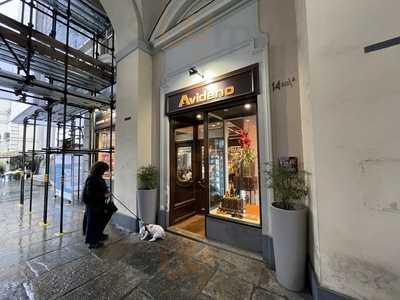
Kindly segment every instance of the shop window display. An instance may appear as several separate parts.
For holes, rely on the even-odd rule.
[[[108,129],[102,129],[98,131],[97,132],[97,138],[98,148],[101,150],[109,149],[110,145],[110,130]],[[110,165],[110,154],[107,152],[99,152],[97,155],[97,160],[99,161],[103,161]],[[113,171],[115,168],[115,151],[112,156],[112,162]],[[112,144],[115,145],[115,131],[113,130],[112,140]],[[104,176],[105,179],[108,179],[111,175],[107,172]]]
[[[259,181],[258,149],[257,134],[256,103],[212,112],[208,114],[209,147],[209,180],[210,202],[210,214],[221,217],[256,225],[260,225],[260,204]]]
[[[110,128],[111,116],[110,111],[97,111],[95,117],[96,147],[100,150],[108,152],[98,152],[96,156],[96,161],[103,161],[112,166],[113,174],[114,176],[115,164],[115,152],[113,152],[112,157],[112,161],[110,161],[110,155],[108,151],[110,147]],[[112,142],[113,148],[115,145],[115,125],[112,128]],[[104,174],[104,179],[109,179],[110,177],[109,171]],[[115,111],[113,113],[113,121],[116,117]]]

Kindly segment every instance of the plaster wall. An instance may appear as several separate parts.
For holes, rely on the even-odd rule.
[[[397,0],[378,1],[370,0],[344,1],[302,1],[296,3],[299,34],[299,60],[302,122],[305,166],[309,166],[312,171],[313,197],[319,210],[312,212],[318,224],[320,261],[317,273],[322,286],[358,299],[400,299],[400,243],[397,237],[400,230],[400,186],[398,182],[400,166],[400,133],[398,129],[398,117],[400,88],[398,84],[400,47],[396,46],[368,54],[364,53],[363,48],[368,45],[398,36],[400,25],[398,14],[400,4]]]
[[[298,81],[297,40],[295,9],[294,0],[259,0],[259,22],[261,31],[268,35],[269,47],[269,73],[270,79],[271,103],[272,145],[274,158],[276,159],[282,156],[297,156],[301,165],[302,161],[302,144],[301,131],[300,108]]]
[[[139,49],[137,49],[124,58],[118,63],[117,84],[117,91],[118,89],[116,112],[117,117],[116,122],[116,159],[115,182],[115,193],[119,199],[123,201],[128,208],[136,213],[136,172],[139,167],[152,163],[152,149],[158,145],[152,143],[152,137],[154,133],[153,121],[152,88],[152,59],[149,54]],[[118,212],[131,216],[122,206]]]
[[[132,43],[136,44],[139,39],[142,38],[143,33],[141,25],[140,18],[135,1],[131,0],[118,0],[116,5],[116,1],[110,0],[100,0],[100,1],[112,23],[115,33],[116,38],[115,42],[116,52],[117,58],[119,52],[121,52],[124,48],[131,47]]]

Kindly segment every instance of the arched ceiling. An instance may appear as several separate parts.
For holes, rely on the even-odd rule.
[[[239,6],[254,0],[170,0],[155,27],[149,38],[149,40],[153,47],[160,48],[185,36],[189,33],[200,29],[216,20],[221,16],[228,13]]]
[[[117,52],[124,52],[128,48],[133,48],[141,43],[146,45],[149,43],[156,48],[158,48],[186,34],[191,31],[201,28],[211,20],[227,12],[236,6],[252,0],[117,0],[99,0],[110,19],[116,34],[116,48]]]
[[[116,38],[116,52],[120,51],[126,47],[131,43],[140,39],[143,35],[142,26],[141,27],[140,16],[138,19],[138,9],[135,0],[118,0],[117,2],[113,0],[100,0],[107,14],[110,19],[113,26]]]
[[[175,26],[183,20],[189,17],[195,13],[215,0],[171,0],[160,18],[154,29],[150,38],[155,39]]]
[[[139,41],[147,41],[156,23],[168,2],[168,0],[100,0],[100,1],[112,23],[116,37],[116,49],[117,53],[128,47],[132,47],[133,44],[138,44]]]

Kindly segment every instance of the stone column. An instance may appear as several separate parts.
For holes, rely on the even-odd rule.
[[[137,187],[136,178],[137,169],[144,165],[152,164],[152,148],[156,146],[152,144],[152,135],[155,133],[152,110],[152,57],[145,51],[140,48],[136,49],[120,60],[117,65],[117,88],[116,121],[116,152],[115,157],[116,161],[115,176],[115,194],[121,202],[136,214],[136,191]],[[137,230],[136,219],[127,209],[117,202],[119,209],[118,213],[114,217],[113,222],[123,227],[133,230]]]

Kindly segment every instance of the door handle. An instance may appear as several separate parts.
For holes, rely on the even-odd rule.
[[[198,182],[197,180],[197,183],[201,188],[206,189],[206,187],[203,183],[203,182],[199,180]]]

